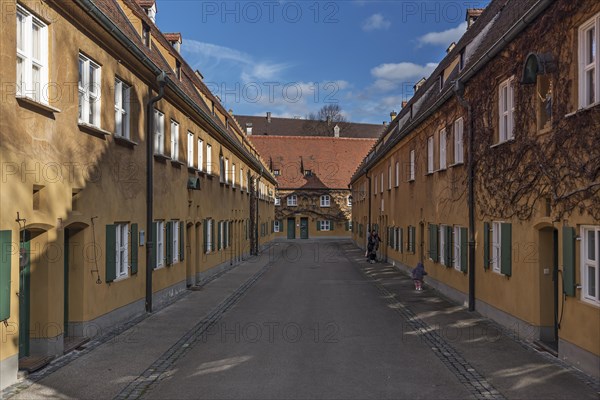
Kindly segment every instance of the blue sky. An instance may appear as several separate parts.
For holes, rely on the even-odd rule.
[[[369,1],[365,0],[343,1],[232,1],[158,0],[157,26],[164,32],[181,32],[183,37],[182,53],[190,65],[202,73],[209,88],[220,97],[226,108],[233,109],[235,114],[263,115],[270,110],[274,116],[286,117],[303,116],[331,103],[338,103],[350,121],[378,123],[389,120],[390,110],[398,111],[402,100],[410,98],[413,84],[424,76],[428,76],[443,57],[449,44],[459,39],[466,29],[465,16],[466,8],[484,7],[490,0],[444,1]]]

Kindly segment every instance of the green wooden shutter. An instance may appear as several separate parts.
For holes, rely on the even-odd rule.
[[[166,235],[165,246],[166,252],[165,250],[166,258],[166,265],[168,266],[172,264],[173,250],[173,237],[172,233],[173,227],[173,222],[169,220],[166,224]]]
[[[461,271],[463,272],[467,272],[468,254],[467,243],[468,229],[466,228],[461,227],[460,230],[460,238],[461,260]]]
[[[576,296],[575,263],[575,230],[571,227],[563,227],[562,232],[563,260],[563,293],[568,296]]]
[[[180,220],[179,225],[179,260],[182,261],[184,260],[185,245],[184,238],[184,222]]]
[[[438,240],[438,225],[433,224],[435,225],[432,225],[432,258],[434,262],[439,262]]]
[[[208,219],[204,219],[203,226],[203,233],[204,249],[204,253],[207,253],[208,251]]]
[[[346,231],[350,231],[350,223],[351,222],[347,221],[345,223],[345,229]]]
[[[212,220],[211,218],[211,251],[215,251],[215,240],[216,242],[215,233],[215,220]]]
[[[453,230],[451,226],[446,226],[445,229],[446,234],[445,253],[445,264],[448,268],[453,266]]]
[[[330,221],[330,231],[334,231],[335,225],[335,221],[331,220]]]
[[[322,230],[320,228],[320,220],[319,222],[317,219],[316,224],[317,231],[318,231]]]
[[[484,222],[483,235],[483,250],[484,256],[483,265],[485,270],[489,269],[490,265],[490,237],[489,239],[490,223],[488,222]]]
[[[502,223],[501,226],[501,273],[507,276],[511,276],[512,268],[512,225],[508,223]]]
[[[398,249],[400,253],[403,253],[403,233],[403,229],[401,226],[399,229],[399,240],[397,246],[398,244]]]
[[[134,275],[138,273],[138,224],[131,224],[131,232],[130,234],[131,236],[129,252],[130,250],[130,260],[131,274]]]
[[[224,221],[220,221],[218,222],[217,243],[217,250],[221,250],[222,246],[222,242],[221,238],[222,232],[222,222]]]
[[[0,321],[6,321],[10,316],[11,280],[12,238],[12,230],[5,230],[0,232]]]
[[[105,257],[105,264],[106,269],[105,274],[105,282],[109,283],[115,280],[116,276],[116,225],[106,225]]]
[[[157,249],[158,233],[158,222],[153,222],[152,225],[152,230],[151,235],[153,243],[152,248],[152,263],[153,269],[156,269],[158,265]]]

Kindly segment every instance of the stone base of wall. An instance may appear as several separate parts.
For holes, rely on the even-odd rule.
[[[12,356],[0,361],[0,392],[7,387],[12,385],[17,382],[18,362],[18,353]]]
[[[565,340],[559,339],[558,347],[559,357],[560,359],[577,368],[596,379],[600,379],[600,357]]]

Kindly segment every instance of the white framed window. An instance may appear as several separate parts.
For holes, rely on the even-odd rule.
[[[384,174],[385,173],[381,172],[380,179],[380,193],[383,193],[384,189]]]
[[[447,236],[447,226],[443,225],[440,225],[438,229],[439,229],[439,244],[438,242],[439,250],[439,261],[442,265],[446,266],[446,246],[448,242],[448,240],[450,240]]]
[[[385,199],[381,198],[380,203],[380,209],[383,213],[384,209],[384,200]]]
[[[400,164],[401,163],[397,162],[395,164],[395,187],[399,187],[400,177]]]
[[[116,250],[116,276],[115,274],[116,279],[127,277],[129,274],[129,231],[129,224],[124,223],[122,224],[115,224],[116,230],[116,244],[115,242]]]
[[[378,192],[378,180],[376,177],[374,180],[374,195],[376,196]]]
[[[500,84],[499,89],[499,131],[498,144],[514,138],[514,129],[513,125],[514,117],[514,78],[513,76]]]
[[[239,178],[239,182],[241,192],[242,191],[244,190],[244,171],[242,167],[240,167]]]
[[[206,146],[206,170],[207,174],[211,174],[212,172],[212,147],[211,145],[207,143]]]
[[[203,171],[204,171],[203,158],[203,140],[198,138],[197,143],[197,166],[198,170]]]
[[[280,206],[281,204],[281,199],[278,197],[276,197],[274,203],[275,206]]]
[[[415,179],[415,150],[411,150],[410,152],[409,171],[409,181],[414,181]]]
[[[347,197],[347,205],[348,207],[352,207],[352,197],[353,196],[349,195]]]
[[[127,84],[116,77],[115,80],[115,135],[130,139],[130,93],[131,87]]]
[[[444,170],[446,169],[447,161],[446,152],[447,134],[446,129],[442,129],[440,132],[439,137],[439,170]]]
[[[230,159],[226,158],[225,159],[224,167],[225,183],[230,183],[230,179],[229,174],[230,176],[229,164],[229,160]]]
[[[579,107],[583,108],[594,104],[600,102],[600,62],[597,55],[600,48],[600,14],[597,14],[579,28]]]
[[[47,25],[24,8],[17,4],[16,13],[16,90],[17,96],[25,96],[33,99],[38,102],[48,103],[47,96],[42,96],[48,83],[48,34]]]
[[[464,152],[463,133],[464,127],[463,118],[458,118],[454,123],[454,164],[459,164],[464,162]]]
[[[170,243],[172,251],[171,250],[172,258],[172,264],[179,262],[179,243],[180,221],[174,220],[171,224],[171,230],[172,228],[171,234],[172,242]]]
[[[388,190],[391,190],[392,186],[392,168],[391,163],[388,167]]]
[[[320,231],[330,231],[331,229],[331,222],[328,220],[321,220],[323,221],[319,221],[320,227]]]
[[[235,187],[236,173],[236,167],[235,163],[232,163],[231,180],[232,187]]]
[[[188,167],[194,167],[194,135],[192,132],[188,131],[187,150],[187,157]]]
[[[157,258],[156,263],[157,268],[164,266],[165,255],[164,238],[164,221],[157,221],[156,228],[157,226],[157,233],[156,254]]]
[[[287,206],[297,206],[297,195],[291,195],[287,197]]]
[[[427,172],[429,173],[433,173],[434,171],[434,136],[429,136],[427,142]]]
[[[320,206],[323,207],[330,207],[330,204],[331,200],[329,195],[324,195],[320,196]]]
[[[274,169],[273,172],[274,176],[280,176],[280,170],[278,169]]]
[[[206,227],[206,252],[207,254],[213,251],[212,246],[212,237],[213,225],[214,221],[211,219],[207,219],[206,222],[207,226]]]
[[[176,121],[172,120],[171,121],[171,157],[174,161],[179,159],[179,125]]]
[[[101,67],[86,56],[79,54],[79,79],[78,83],[79,101],[79,121],[91,125],[98,127],[100,126],[101,84]]]
[[[273,224],[274,230],[275,233],[279,233],[280,231],[280,224],[278,220],[275,220]]]
[[[492,257],[491,259],[492,269],[494,272],[501,273],[501,248],[502,250],[501,241],[501,222],[493,222],[492,227]]]
[[[220,171],[219,172],[220,178],[220,182],[223,183],[224,183],[226,178],[225,173],[225,160],[223,156],[221,155],[220,154],[219,161],[219,167]]]
[[[154,111],[154,154],[164,154],[164,148],[165,138],[164,129],[165,131],[164,122],[164,114],[156,109]]]
[[[582,283],[582,300],[590,302],[600,306],[600,226],[583,226],[581,229],[582,244],[581,249],[581,276],[580,280]]]
[[[462,253],[461,244],[466,238],[461,237],[461,229],[458,225],[453,228],[454,242],[453,241],[454,254],[454,268],[459,271],[461,271],[463,267],[462,262]]]

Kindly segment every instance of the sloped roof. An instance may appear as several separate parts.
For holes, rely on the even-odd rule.
[[[384,126],[377,124],[373,124],[346,122],[331,122],[328,127],[326,122],[302,119],[271,117],[271,123],[267,122],[266,116],[250,116],[236,115],[236,119],[244,130],[247,123],[252,124],[252,135],[304,136],[333,136],[333,130],[337,123],[340,128],[340,137],[353,138],[377,138],[383,132]]]
[[[326,137],[254,135],[250,137],[256,148],[272,170],[280,170],[280,175],[276,177],[280,189],[347,189],[353,172],[375,141],[375,139],[367,138],[342,138]],[[312,170],[312,176],[303,176],[305,170]]]

